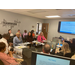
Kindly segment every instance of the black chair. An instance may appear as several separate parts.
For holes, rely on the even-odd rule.
[[[74,54],[73,52],[71,53],[69,53],[65,54],[65,57],[67,57],[71,58]]]
[[[4,64],[0,59],[0,65],[4,65]]]
[[[27,40],[27,35],[25,35],[24,38],[24,42],[28,41]]]

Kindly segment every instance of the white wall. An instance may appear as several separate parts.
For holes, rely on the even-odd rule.
[[[59,21],[75,21],[75,19],[48,19],[43,21],[46,23],[49,23],[49,29],[48,36],[48,40],[51,40],[53,36],[54,37],[59,37],[60,35],[65,38],[69,37],[71,40],[71,38],[75,38],[75,35],[71,34],[58,33],[58,25]]]
[[[18,26],[14,26],[16,27],[12,28],[12,32],[15,34],[19,28],[21,31],[22,34],[26,28],[27,31],[30,31],[32,28],[33,25],[35,27],[32,29],[36,29],[37,22],[43,23],[45,21],[42,19],[36,18],[23,15],[18,14],[5,11],[1,10],[0,11],[0,23],[3,21],[4,18],[7,22],[15,22],[13,21],[19,19],[17,20],[21,21],[21,24]],[[10,27],[4,27],[0,24],[0,34],[3,34],[8,32],[8,29],[10,29]]]

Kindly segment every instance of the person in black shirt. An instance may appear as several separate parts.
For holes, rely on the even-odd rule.
[[[74,53],[75,51],[75,38],[74,38],[69,41],[65,41],[67,40],[63,41],[68,43],[72,53]]]
[[[31,32],[29,32],[27,38],[27,42],[28,42],[32,43],[33,39],[32,34],[31,36]]]
[[[60,51],[58,52],[60,53],[56,52],[55,51],[56,55],[58,55],[67,57],[71,57],[71,51],[69,47],[69,44],[67,43],[63,43],[63,45]]]

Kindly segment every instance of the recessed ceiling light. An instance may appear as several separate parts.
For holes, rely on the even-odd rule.
[[[60,17],[61,16],[55,15],[53,16],[45,16],[48,18]]]

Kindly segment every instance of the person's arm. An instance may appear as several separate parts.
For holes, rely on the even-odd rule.
[[[23,43],[22,37],[20,37],[21,39],[21,43]]]
[[[43,40],[47,40],[46,39],[43,35]]]
[[[13,46],[17,46],[16,39],[15,37],[13,40]]]

